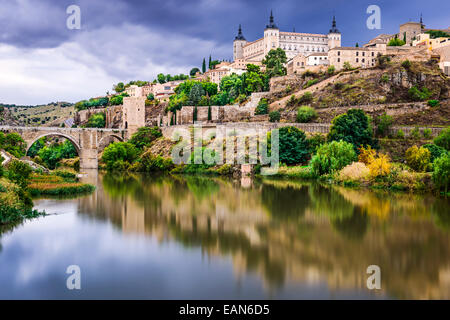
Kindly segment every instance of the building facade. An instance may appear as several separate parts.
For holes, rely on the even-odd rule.
[[[307,56],[314,53],[327,53],[330,49],[341,45],[341,34],[337,28],[335,17],[333,17],[332,26],[327,34],[320,34],[289,32],[280,31],[276,25],[271,11],[269,22],[265,29],[263,38],[250,42],[246,40],[242,32],[241,26],[239,26],[238,33],[233,43],[233,55],[234,61],[241,59],[248,61],[262,61],[270,50],[280,48],[285,51],[288,59],[291,59],[300,54]]]

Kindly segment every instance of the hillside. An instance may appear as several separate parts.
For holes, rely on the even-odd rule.
[[[75,112],[73,104],[65,102],[53,102],[46,105],[26,106],[0,104],[0,125],[31,126],[60,126],[66,119],[74,116]]]
[[[288,121],[295,121],[296,113],[299,106],[304,105],[309,105],[315,108],[318,113],[317,122],[329,123],[336,115],[343,113],[351,107],[360,107],[372,115],[378,115],[386,111],[393,115],[396,124],[449,125],[450,113],[449,109],[450,87],[450,81],[433,62],[425,62],[411,61],[410,65],[397,61],[387,63],[382,67],[367,69],[358,69],[339,73],[330,77],[325,77],[319,74],[309,73],[307,77],[298,77],[298,84],[290,84],[290,87],[300,88],[288,94],[273,93],[269,96],[270,110],[279,110],[283,118]],[[427,101],[432,99],[439,100],[441,105],[432,108],[427,105]],[[313,96],[308,99],[303,96],[309,92]],[[306,88],[308,82],[317,82]]]

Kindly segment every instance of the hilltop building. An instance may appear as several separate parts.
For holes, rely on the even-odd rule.
[[[341,45],[341,34],[336,25],[335,17],[333,15],[332,27],[327,34],[298,33],[293,30],[293,32],[288,32],[280,31],[274,21],[273,13],[271,12],[268,25],[266,25],[263,38],[258,39],[250,42],[244,37],[241,26],[239,26],[238,33],[233,43],[233,55],[234,61],[242,59],[251,63],[251,61],[261,62],[270,50],[280,48],[285,51],[288,59],[291,59],[300,54],[307,56],[314,53],[327,53],[330,49]]]

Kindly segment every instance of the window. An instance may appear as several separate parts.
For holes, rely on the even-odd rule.
[[[340,51],[338,51],[338,56],[340,56]]]
[[[362,63],[366,62],[365,61],[364,57],[362,60]]]
[[[357,57],[356,60],[357,64],[359,61],[359,59]]]
[[[337,61],[340,62],[340,58],[338,58]]]
[[[365,52],[362,52],[362,56],[365,56]]]
[[[359,52],[357,50],[356,55],[357,56],[359,56]]]

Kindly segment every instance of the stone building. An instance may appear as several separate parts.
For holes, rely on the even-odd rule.
[[[276,25],[271,11],[269,22],[265,29],[263,38],[250,42],[246,40],[242,32],[241,26],[239,26],[238,33],[233,43],[233,55],[234,61],[241,59],[248,61],[262,61],[270,50],[280,48],[285,51],[288,59],[292,59],[300,53],[306,56],[319,52],[326,53],[330,49],[341,45],[341,34],[337,28],[335,17],[333,17],[332,26],[327,34],[320,34],[289,32],[280,31]]]
[[[146,112],[145,103],[146,97],[142,96],[138,97],[123,97],[123,107],[122,124],[122,128],[129,130],[130,137],[134,132],[136,132],[139,127],[145,126],[146,120]]]
[[[385,50],[381,47],[337,47],[332,49],[328,52],[329,64],[334,66],[336,70],[340,70],[344,68],[344,63],[348,62],[352,67],[360,67],[365,68],[370,67],[374,67],[376,64],[378,54],[385,54]]]

